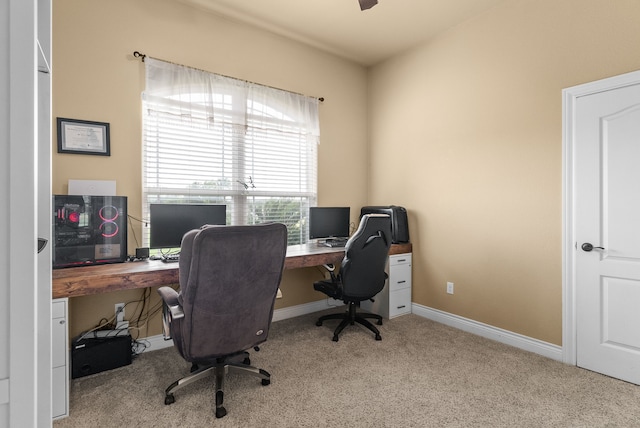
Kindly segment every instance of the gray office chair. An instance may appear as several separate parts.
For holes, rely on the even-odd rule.
[[[175,402],[174,393],[186,385],[210,375],[215,375],[216,390],[215,397],[217,419],[226,416],[226,410],[223,406],[223,385],[227,371],[240,371],[260,378],[263,385],[270,385],[270,375],[267,371],[250,366],[248,350],[266,341],[272,319],[275,299],[282,274],[287,246],[287,229],[282,223],[239,226],[208,226],[188,232],[183,238],[179,262],[179,293],[170,287],[161,287],[158,291],[164,303],[164,322],[165,336],[173,338],[175,348],[185,360],[192,363],[191,374],[171,384],[165,391],[165,405]]]
[[[391,224],[390,217],[385,214],[367,214],[362,216],[358,230],[354,234],[348,241],[345,247],[345,255],[342,261],[339,274],[335,275],[331,270],[331,280],[323,280],[314,283],[314,289],[336,299],[344,301],[348,306],[347,312],[343,314],[332,314],[321,316],[315,324],[320,327],[324,321],[331,319],[338,319],[343,320],[334,331],[333,341],[338,341],[339,335],[347,325],[353,325],[357,322],[373,332],[376,340],[382,340],[379,330],[365,318],[373,318],[378,320],[377,324],[382,326],[382,317],[376,314],[355,312],[361,301],[371,299],[383,289],[388,276],[385,270],[389,249],[392,241],[391,236]]]

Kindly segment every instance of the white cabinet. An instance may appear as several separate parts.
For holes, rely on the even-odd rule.
[[[68,311],[68,299],[63,298],[59,299],[54,299],[52,303],[52,416],[54,420],[63,417],[68,416],[69,402],[69,368],[68,335],[67,317]]]
[[[382,291],[373,298],[374,302],[368,300],[361,302],[361,307],[370,312],[378,314],[385,318],[393,318],[400,315],[411,313],[411,294],[412,280],[411,271],[412,253],[404,253],[389,256],[387,269],[389,277],[387,283]]]

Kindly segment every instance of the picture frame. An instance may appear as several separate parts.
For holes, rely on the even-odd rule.
[[[58,153],[84,154],[89,155],[110,156],[110,138],[109,123],[63,118],[57,117]]]

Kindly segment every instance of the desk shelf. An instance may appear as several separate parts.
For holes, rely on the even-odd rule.
[[[64,298],[98,294],[117,291],[175,284],[179,283],[178,263],[166,263],[156,260],[119,263],[58,269],[54,269],[52,275],[52,298]],[[338,264],[344,256],[344,248],[320,247],[314,244],[288,246],[284,269],[290,269],[320,266],[324,264]],[[389,255],[411,253],[411,244],[392,244]]]

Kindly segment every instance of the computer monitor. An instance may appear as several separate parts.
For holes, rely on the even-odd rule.
[[[341,238],[348,238],[350,229],[350,207],[309,207],[309,235],[310,239]]]
[[[150,204],[150,248],[179,248],[181,245],[182,238],[186,232],[199,228],[206,224],[213,225],[226,225],[226,205],[192,204]]]

